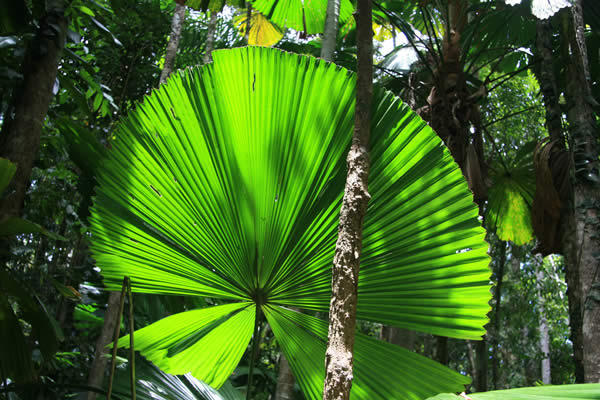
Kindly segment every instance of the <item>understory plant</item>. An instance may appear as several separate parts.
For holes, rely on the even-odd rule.
[[[112,149],[97,173],[98,186],[91,216],[92,250],[109,289],[119,290],[124,275],[130,277],[134,292],[210,297],[218,305],[169,316],[135,332],[135,349],[167,373],[190,374],[218,389],[228,379],[266,318],[307,399],[321,398],[328,323],[316,317],[316,312],[327,312],[331,293],[331,269],[345,177],[345,163],[353,128],[355,76],[346,70],[317,59],[271,49],[248,47],[214,52],[214,63],[177,73],[145,99],[113,132]],[[435,133],[399,99],[380,89],[374,91],[372,118],[370,200],[365,223],[358,295],[358,318],[438,335],[477,340],[485,333],[490,296],[487,246],[472,195],[456,163]],[[352,397],[367,399],[422,399],[443,392],[462,391],[469,378],[405,349],[357,333],[355,345],[355,367]],[[118,346],[128,346],[129,338],[121,338]]]

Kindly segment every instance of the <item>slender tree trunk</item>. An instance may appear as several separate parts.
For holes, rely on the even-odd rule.
[[[436,341],[436,345],[435,360],[439,363],[443,365],[448,365],[449,361],[448,356],[448,338],[443,336],[435,336]]]
[[[295,379],[291,369],[289,363],[283,354],[280,355],[279,368],[279,372],[277,382],[277,387],[275,395],[274,400],[292,400],[294,397],[294,389]]]
[[[581,314],[581,292],[579,282],[577,255],[579,247],[575,238],[575,222],[572,207],[572,198],[564,204],[560,219],[560,232],[558,236],[563,238],[561,251],[564,256],[566,271],[565,278],[567,285],[567,291],[570,331],[570,338],[573,345],[574,356],[573,360],[576,383],[584,383],[582,315]],[[546,124],[550,139],[566,152],[565,135],[562,122],[562,111],[559,102],[559,95],[557,79],[553,67],[552,42],[551,38],[552,30],[549,20],[539,20],[537,24],[537,33],[536,50],[541,59],[540,72],[538,77],[546,111]]]
[[[203,63],[206,64],[212,61],[212,52],[214,48],[214,42],[217,24],[217,15],[218,13],[214,11],[210,11],[210,18],[209,23],[207,29],[207,37],[205,47],[205,52],[203,58]]]
[[[488,350],[486,341],[486,337],[484,336],[481,341],[476,341],[476,362],[477,372],[475,378],[477,379],[474,381],[475,387],[477,392],[483,392],[488,390],[487,380],[488,370]]]
[[[473,348],[472,342],[471,340],[467,340],[466,342],[467,346],[467,353],[469,364],[471,377],[472,377],[473,382],[477,382],[477,370],[475,358],[475,352]]]
[[[22,67],[23,83],[21,87],[14,89],[10,110],[4,115],[5,119],[0,134],[0,157],[8,159],[17,165],[17,169],[8,191],[9,195],[0,200],[0,221],[11,217],[20,216],[26,191],[30,183],[30,177],[39,146],[44,122],[50,103],[53,98],[53,92],[62,51],[64,47],[67,27],[67,22],[64,12],[65,5],[62,0],[47,1],[47,12],[40,21],[40,25],[34,38],[30,41]]]
[[[251,1],[246,1],[246,7],[247,5],[246,14],[246,28],[244,36],[245,43],[249,46],[249,37],[251,28],[252,11],[252,6],[250,2]]]
[[[416,350],[415,349],[416,337],[416,333],[413,331],[395,327],[386,325],[383,324],[380,339],[392,344],[398,345],[412,351]]]
[[[332,272],[332,297],[330,306],[328,344],[326,354],[326,372],[323,395],[323,400],[349,400],[352,381],[353,355],[359,266],[362,243],[362,232],[364,216],[370,196],[368,192],[368,173],[370,165],[368,146],[370,133],[373,68],[372,23],[372,0],[359,0],[357,7],[357,45],[358,49],[355,124],[352,143],[347,159],[348,172],[340,215],[338,234]]]
[[[106,366],[108,358],[103,355],[109,352],[105,347],[112,341],[112,337],[114,333],[116,320],[119,313],[120,299],[120,292],[109,292],[108,298],[108,302],[104,317],[104,322],[101,333],[96,343],[96,349],[94,359],[92,363],[88,377],[88,386],[101,388],[103,383]],[[94,392],[88,392],[87,400],[95,400],[98,395]]]
[[[494,307],[495,305],[494,314],[494,327],[492,341],[492,376],[493,386],[495,390],[499,389],[499,361],[498,356],[500,331],[501,305],[502,286],[504,275],[504,268],[506,260],[506,247],[507,243],[504,241],[500,241],[500,247],[497,261],[496,280],[496,284],[494,294]]]
[[[600,222],[600,187],[597,182],[600,177],[598,138],[596,119],[593,108],[594,103],[590,85],[591,81],[584,32],[582,0],[575,0],[566,25],[570,49],[571,63],[567,65],[567,80],[566,95],[568,108],[567,113],[575,173],[574,193],[573,204],[575,235],[570,239],[571,243],[570,250],[574,253],[569,258],[577,263],[581,297],[581,306],[583,341],[583,354],[585,383],[600,382],[600,261],[597,256],[600,252],[600,238],[597,233]]]
[[[537,282],[537,296],[539,300],[538,308],[539,314],[539,326],[540,340],[539,344],[541,353],[543,354],[541,362],[541,370],[542,382],[545,384],[551,384],[550,344],[549,328],[545,313],[545,302],[543,289],[541,283],[544,279],[543,264],[543,259],[539,255],[536,259],[536,265],[535,274]]]
[[[170,38],[166,49],[164,66],[160,76],[159,85],[161,85],[165,83],[168,77],[173,71],[181,33],[185,18],[186,10],[185,5],[176,3],[175,9],[172,20]]]
[[[336,45],[339,20],[340,4],[340,0],[328,0],[327,6],[325,23],[320,57],[327,61],[334,62],[334,53]]]

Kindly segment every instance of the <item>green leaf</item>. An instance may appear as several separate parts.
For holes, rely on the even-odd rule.
[[[297,31],[305,32],[309,34],[316,34],[323,33],[324,29],[325,19],[327,4],[327,0],[257,0],[252,2],[253,6],[274,23],[282,27],[292,28]],[[340,0],[339,24],[343,24],[351,17],[354,10],[352,3],[348,0]]]
[[[7,219],[0,222],[0,237],[7,236],[12,236],[20,234],[33,233],[41,233],[50,238],[55,240],[66,241],[67,239],[62,236],[47,230],[38,224],[34,223],[30,221],[15,217],[12,217]]]
[[[86,14],[92,17],[95,17],[95,13],[89,8],[85,6],[81,5],[79,7],[80,11],[81,11]]]
[[[331,292],[331,267],[346,173],[345,161],[352,137],[356,76],[336,66],[316,59],[265,48],[242,48],[215,52],[213,63],[177,74],[145,100],[115,130],[113,148],[99,170],[97,196],[90,220],[93,235],[92,250],[109,289],[119,290],[123,275],[129,275],[136,292],[206,296],[271,306],[292,306],[315,311],[328,311]],[[372,196],[366,216],[359,286],[358,317],[414,330],[476,340],[484,333],[490,297],[487,247],[472,196],[460,171],[435,133],[415,114],[392,95],[379,89],[374,92],[369,190]]]
[[[419,400],[440,392],[463,390],[465,384],[469,383],[470,379],[451,370],[427,358],[403,348],[357,333],[354,349],[354,376],[351,395],[353,399],[370,398]],[[300,386],[308,398],[322,398],[323,380],[325,373],[325,354],[328,336],[328,325],[325,321],[283,308],[265,306],[264,311]],[[378,368],[385,366],[384,373]]]
[[[0,358],[0,365],[1,369],[8,377],[13,379],[18,383],[34,381],[35,377],[31,355],[26,342],[17,317],[15,315],[6,296],[2,293],[0,296],[0,351],[2,355]]]
[[[574,385],[544,386],[504,390],[470,394],[467,396],[473,400],[565,400],[569,399],[588,400],[593,400],[600,399],[600,384],[578,384]],[[464,397],[457,396],[452,394],[441,394],[428,400],[464,400]]]
[[[536,186],[533,165],[533,146],[527,144],[517,153],[514,164],[506,166],[496,163],[491,170],[490,177],[493,183],[488,192],[489,199],[486,214],[486,225],[497,234],[501,240],[510,241],[519,246],[526,244],[533,239],[534,235],[532,224],[531,209]]]
[[[225,305],[180,313],[163,319],[134,333],[135,349],[164,371],[171,374],[180,375],[188,373],[214,387],[219,388],[231,374],[239,362],[248,344],[253,332],[255,313],[255,305],[247,303],[234,303]],[[118,347],[129,347],[129,334],[118,341]]]
[[[7,159],[0,157],[0,196],[5,191],[13,177],[18,167]]]

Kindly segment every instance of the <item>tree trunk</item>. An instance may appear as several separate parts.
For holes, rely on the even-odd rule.
[[[471,340],[467,340],[466,342],[467,346],[467,355],[469,363],[470,372],[472,379],[473,383],[477,382],[477,368],[475,358],[475,352],[473,348],[472,342]]]
[[[279,367],[279,372],[277,382],[277,386],[275,395],[274,400],[292,400],[294,397],[294,389],[295,379],[291,369],[289,363],[282,352],[280,356]]]
[[[96,349],[94,359],[92,363],[88,377],[88,386],[102,388],[105,370],[108,358],[103,355],[108,353],[106,347],[112,340],[119,311],[120,301],[120,292],[109,292],[108,302],[104,317],[104,322],[101,333],[96,343]],[[95,400],[98,394],[94,392],[88,392],[87,400]]]
[[[183,25],[186,13],[186,6],[181,4],[176,3],[175,9],[172,20],[170,38],[166,49],[164,65],[160,76],[159,85],[161,85],[165,83],[168,77],[172,72],[174,68],[177,51]]]
[[[481,341],[476,341],[476,368],[477,370],[474,383],[477,392],[483,392],[488,390],[487,380],[488,370],[488,352],[486,340],[486,337],[484,336]]]
[[[577,255],[579,247],[575,238],[575,223],[571,199],[567,200],[562,209],[557,236],[557,240],[565,261],[568,305],[570,330],[570,338],[573,345],[574,356],[573,358],[575,378],[575,383],[584,383],[583,350],[583,340],[581,310],[581,294],[579,282]],[[561,117],[562,111],[559,102],[559,95],[557,79],[553,69],[552,40],[551,41],[552,31],[549,20],[539,20],[537,24],[537,33],[536,50],[541,59],[540,68],[538,79],[540,86],[546,111],[546,124],[550,138],[561,150],[566,151],[565,136]],[[544,227],[545,232],[549,229]]]
[[[357,7],[357,78],[354,133],[350,150],[347,159],[348,170],[338,229],[338,236],[332,270],[332,294],[330,309],[328,344],[326,354],[326,372],[323,395],[323,400],[345,400],[349,399],[352,382],[353,354],[355,323],[357,303],[357,292],[360,256],[362,244],[362,232],[364,216],[370,196],[367,188],[370,163],[368,151],[368,144],[370,133],[370,115],[373,89],[372,0],[359,0]]]
[[[339,19],[340,5],[340,0],[328,0],[327,5],[326,16],[320,57],[327,61],[334,62],[334,53],[336,45]]]
[[[500,241],[500,247],[497,261],[496,280],[496,284],[494,294],[494,315],[494,327],[492,341],[492,379],[494,390],[499,390],[499,362],[498,355],[500,331],[501,305],[502,286],[504,275],[504,268],[506,260],[506,247],[507,243],[504,241]]]
[[[413,351],[415,350],[416,338],[416,333],[413,331],[395,327],[386,325],[383,324],[380,339],[392,344],[398,345],[407,349]]]
[[[247,0],[246,3],[246,27],[245,31],[244,38],[246,45],[249,45],[249,36],[251,27],[252,11],[252,7],[251,2]]]
[[[448,338],[443,336],[435,336],[436,341],[436,345],[435,360],[439,363],[443,365],[448,365],[449,361],[448,356]]]
[[[567,85],[566,89],[567,113],[575,174],[573,197],[574,233],[573,237],[569,238],[571,255],[569,259],[575,262],[579,277],[581,304],[584,373],[586,383],[600,383],[600,272],[600,262],[598,258],[600,251],[600,238],[597,233],[600,225],[600,189],[598,183],[600,176],[600,166],[598,160],[599,151],[597,141],[598,135],[595,115],[593,109],[594,101],[590,86],[591,81],[584,32],[582,0],[575,0],[566,24],[570,49],[570,62],[567,66]]]
[[[217,24],[217,12],[213,11],[210,11],[210,18],[209,23],[207,29],[207,36],[205,48],[205,52],[203,58],[203,63],[206,64],[212,61],[212,52],[214,48],[214,42]]]
[[[30,183],[30,177],[39,146],[44,122],[50,103],[53,98],[53,92],[62,51],[64,47],[67,27],[67,22],[64,12],[64,5],[62,0],[47,1],[47,12],[42,18],[35,37],[30,41],[22,67],[23,83],[20,88],[15,88],[13,92],[10,110],[4,115],[5,119],[0,134],[0,157],[7,158],[18,166],[13,179],[8,189],[9,195],[0,200],[0,221],[11,217],[20,216],[26,191]]]
[[[541,370],[542,382],[545,384],[551,384],[550,344],[549,329],[545,313],[545,302],[543,289],[541,283],[544,279],[543,264],[543,260],[539,255],[536,259],[536,265],[535,274],[537,282],[537,296],[539,301],[538,308],[539,314],[540,350],[543,355],[541,362]]]

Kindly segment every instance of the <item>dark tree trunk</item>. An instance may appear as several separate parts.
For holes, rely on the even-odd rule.
[[[477,370],[474,383],[477,392],[483,392],[488,390],[487,380],[488,370],[488,350],[486,341],[486,337],[484,336],[481,341],[476,341],[476,368]]]
[[[579,383],[584,383],[583,348],[583,338],[581,312],[581,293],[580,289],[577,256],[579,246],[575,240],[575,222],[572,207],[572,193],[569,193],[567,199],[563,202],[557,227],[557,233],[552,236],[558,244],[540,242],[538,248],[543,254],[550,253],[555,246],[565,257],[567,292],[570,327],[570,338],[573,344],[575,381]],[[546,124],[551,141],[562,152],[567,152],[565,136],[562,121],[562,111],[559,102],[559,95],[557,79],[553,66],[552,28],[549,20],[542,20],[537,22],[537,33],[536,50],[541,59],[538,77],[546,111]],[[542,237],[544,237],[552,227],[544,226],[542,230]]]
[[[182,29],[185,19],[186,9],[185,5],[176,3],[176,5],[172,20],[170,38],[166,49],[164,65],[160,76],[159,85],[164,84],[167,80],[168,76],[173,72],[175,61]]]
[[[294,389],[295,379],[291,369],[289,363],[283,354],[280,355],[279,368],[279,372],[277,382],[277,387],[275,395],[274,400],[292,400],[294,397]]]
[[[35,36],[29,44],[22,68],[22,73],[24,78],[22,86],[14,90],[10,110],[5,114],[5,118],[0,135],[0,157],[6,158],[17,165],[17,170],[8,190],[11,194],[0,200],[0,221],[11,217],[20,216],[26,191],[30,183],[30,177],[39,146],[45,118],[51,101],[62,51],[64,47],[67,27],[67,22],[64,12],[64,5],[61,0],[48,1],[48,12],[41,18],[39,28]]]
[[[119,311],[120,301],[120,292],[109,292],[108,302],[104,317],[104,322],[101,333],[96,343],[96,349],[94,359],[92,363],[88,377],[88,386],[101,388],[103,383],[106,366],[108,358],[103,355],[110,352],[105,348],[112,340]],[[87,400],[95,400],[98,395],[94,392],[88,392]]]
[[[499,252],[497,257],[496,284],[494,294],[494,315],[494,326],[492,342],[492,376],[493,386],[495,390],[499,389],[499,364],[498,353],[500,332],[501,304],[502,286],[504,275],[504,268],[506,260],[506,247],[507,243],[504,241],[500,241]]]
[[[217,24],[217,11],[210,11],[210,16],[209,23],[207,29],[207,36],[205,48],[205,52],[203,58],[203,63],[206,64],[212,61],[212,52],[214,48],[214,42]]]
[[[600,272],[600,261],[597,256],[600,252],[600,238],[597,233],[600,222],[600,187],[598,183],[600,173],[597,124],[593,108],[596,103],[592,96],[587,51],[584,35],[582,0],[576,0],[566,19],[565,27],[567,31],[565,36],[569,41],[570,62],[567,66],[566,92],[567,106],[567,115],[575,174],[573,197],[574,235],[566,239],[570,242],[569,248],[572,253],[568,258],[576,263],[579,279],[581,302],[584,374],[586,383],[600,383]]]
[[[436,336],[436,347],[435,360],[439,363],[443,365],[448,365],[449,361],[448,354],[448,338],[443,336]]]
[[[322,45],[320,57],[327,61],[332,62],[336,45],[338,25],[340,8],[340,0],[328,0],[327,5],[326,17],[323,35]]]
[[[370,115],[373,89],[372,4],[372,0],[359,0],[357,7],[357,45],[358,49],[355,124],[351,148],[347,158],[348,171],[340,216],[337,241],[332,271],[332,297],[330,306],[328,344],[326,354],[326,372],[323,395],[323,400],[344,400],[349,399],[352,382],[353,355],[359,266],[362,243],[362,232],[364,216],[370,196],[367,188],[370,163],[368,149],[368,144],[370,133]]]
[[[383,325],[380,339],[392,344],[398,345],[414,352],[416,345],[416,333],[413,331],[395,327],[386,325]]]

